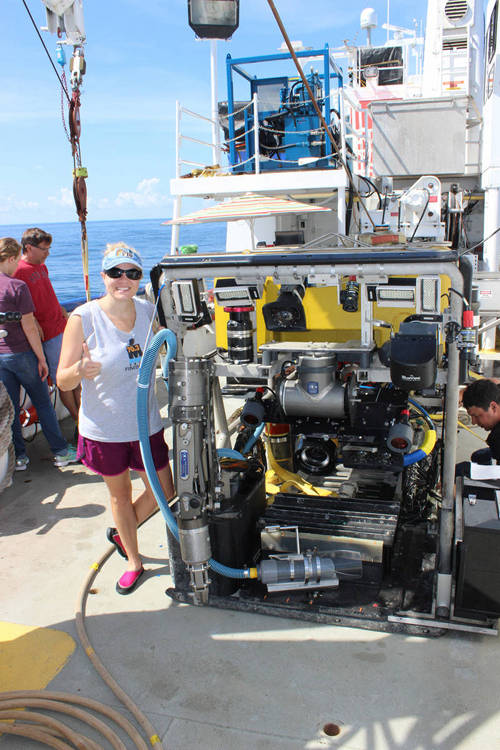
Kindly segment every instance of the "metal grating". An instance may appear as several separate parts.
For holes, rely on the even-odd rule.
[[[468,45],[467,38],[443,40],[442,48],[444,51],[456,49],[457,50],[467,49]]]
[[[384,490],[393,496],[393,489],[381,483],[370,498],[363,487],[356,498],[347,500],[342,498],[295,495],[288,493],[278,493],[263,517],[266,525],[298,526],[301,533],[349,537],[356,539],[367,539],[392,545],[399,515],[399,503],[393,499],[383,500]]]
[[[464,19],[468,12],[469,8],[467,0],[450,0],[445,4],[444,12],[447,18],[452,22],[456,22]]]

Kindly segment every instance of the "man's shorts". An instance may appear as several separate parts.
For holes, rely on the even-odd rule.
[[[141,455],[139,441],[115,442],[105,442],[93,440],[79,435],[77,450],[77,456],[83,464],[96,473],[105,476],[116,476],[129,469],[144,472],[145,470]],[[150,443],[153,460],[156,470],[160,470],[166,467],[169,460],[169,451],[164,439],[163,429],[150,437]]]
[[[60,357],[63,335],[61,332],[60,334],[42,343],[49,370],[49,375],[54,385],[56,384],[56,375]]]

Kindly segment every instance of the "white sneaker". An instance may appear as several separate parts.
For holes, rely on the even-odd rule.
[[[57,467],[63,467],[71,463],[74,463],[78,461],[77,457],[76,450],[69,446],[67,450],[64,454],[56,454],[54,458],[54,465]]]
[[[18,471],[23,471],[27,469],[30,461],[28,457],[26,456],[23,456],[16,458],[15,466],[15,470]]]

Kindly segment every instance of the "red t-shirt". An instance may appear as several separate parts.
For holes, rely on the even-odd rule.
[[[27,285],[20,280],[14,279],[4,273],[0,273],[0,312],[18,312],[25,315],[34,311],[34,306]],[[0,338],[0,354],[22,353],[30,350],[30,345],[25,335],[20,322],[3,322],[0,327],[8,333],[5,337]]]
[[[23,280],[28,286],[35,307],[34,314],[42,329],[45,342],[64,332],[66,321],[62,313],[60,305],[50,281],[46,264],[31,264],[22,258],[13,277]]]

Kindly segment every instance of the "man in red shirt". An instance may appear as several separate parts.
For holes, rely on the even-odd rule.
[[[45,264],[52,241],[52,236],[40,228],[30,228],[25,231],[22,237],[23,254],[14,276],[27,284],[35,307],[34,314],[40,330],[40,335],[52,382],[56,384],[56,373],[60,355],[63,332],[66,325],[67,313],[60,305],[49,278],[48,270]],[[59,391],[61,400],[73,419],[77,424],[80,399],[80,387],[72,391]]]

